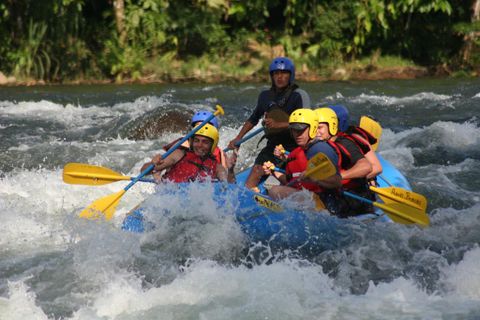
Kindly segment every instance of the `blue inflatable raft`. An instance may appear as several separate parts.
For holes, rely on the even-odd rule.
[[[242,186],[248,175],[248,170],[237,175],[237,184],[213,183],[215,203],[218,207],[226,206],[226,203],[235,203],[233,213],[236,220],[240,225],[242,230],[252,243],[261,243],[270,247],[273,251],[286,250],[295,250],[302,253],[312,254],[337,247],[343,240],[348,241],[346,226],[352,224],[364,223],[371,220],[387,222],[393,221],[379,209],[375,214],[364,214],[348,219],[342,219],[329,215],[327,211],[306,211],[274,201],[262,194],[255,193]],[[409,183],[403,175],[392,165],[379,155],[380,160],[384,170],[378,181],[380,187],[396,186],[407,190],[411,190]],[[134,232],[143,232],[151,228],[148,221],[148,216],[144,216],[145,209],[141,205],[126,216],[123,222],[122,229]],[[182,192],[182,188],[188,189],[188,184],[179,184],[174,192]],[[163,188],[158,191],[162,192]]]

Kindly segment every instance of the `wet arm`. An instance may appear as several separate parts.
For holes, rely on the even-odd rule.
[[[349,169],[344,171],[341,173],[342,179],[347,179],[360,178],[367,177],[367,176],[372,170],[372,166],[366,158],[362,158],[357,161],[354,166]]]
[[[342,179],[340,175],[339,174],[335,174],[327,178],[320,180],[312,179],[307,177],[301,180],[309,181],[313,182],[317,184],[321,187],[325,189],[337,189],[341,187],[342,183],[341,184]]]
[[[381,164],[378,158],[373,150],[372,150],[365,154],[365,158],[368,160],[372,167],[372,168],[371,172],[367,175],[367,179],[371,179],[382,173],[383,169]]]
[[[161,155],[157,155],[152,158],[152,161],[149,162],[144,164],[141,169],[142,173],[149,166],[152,164],[156,165],[155,166],[153,171],[149,173],[159,172],[165,169],[169,168],[179,161],[184,155],[185,151],[178,149],[177,149],[164,159],[161,158]]]
[[[229,183],[236,183],[236,179],[233,167],[229,169],[227,169],[220,164],[217,164],[216,173],[216,178],[220,181],[226,181]]]

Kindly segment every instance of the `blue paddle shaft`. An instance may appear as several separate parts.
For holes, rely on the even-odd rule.
[[[394,186],[382,175],[378,175],[377,177],[384,181],[387,185],[391,187],[392,186]]]
[[[285,170],[277,167],[275,167],[274,170],[275,171],[285,174],[287,172]]]
[[[250,139],[259,133],[264,131],[264,129],[265,128],[261,127],[245,136],[241,139],[235,143],[235,146],[239,146],[244,142]],[[232,150],[232,149],[227,147],[222,151],[226,152]]]
[[[374,202],[368,199],[364,198],[352,193],[345,191],[343,191],[343,195],[344,194],[350,197],[366,203],[373,204]]]

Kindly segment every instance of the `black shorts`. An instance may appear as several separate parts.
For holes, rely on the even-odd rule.
[[[273,151],[274,153],[274,147],[268,146],[268,145],[262,149],[255,160],[254,164],[257,165],[263,165],[264,162],[268,161],[272,162],[275,166],[284,169],[285,167],[285,163],[278,158],[274,156]]]

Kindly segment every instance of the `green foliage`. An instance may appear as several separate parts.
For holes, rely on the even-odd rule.
[[[199,2],[191,6],[191,1],[183,0],[178,0],[169,4],[168,13],[172,20],[169,30],[178,40],[178,53],[180,57],[185,58],[192,56],[198,57],[206,53],[223,54],[228,46],[230,39],[226,31],[226,27],[221,23],[224,17],[223,6],[210,6],[208,2]]]
[[[361,53],[366,46],[366,40],[373,32],[386,38],[393,34],[401,35],[402,29],[409,29],[413,19],[421,19],[421,16],[439,12],[444,13],[446,17],[452,13],[452,9],[449,0],[432,0],[428,1],[420,0],[397,0],[393,1],[375,0],[355,1],[354,13],[357,18],[356,27],[356,32],[353,39],[353,44],[349,50],[355,53]],[[398,28],[399,22],[402,28]]]
[[[110,38],[105,43],[104,50],[99,62],[103,68],[108,69],[109,74],[115,77],[119,80],[126,76],[135,79],[140,78],[142,69],[149,57],[156,56],[168,51],[168,49],[174,47],[177,41],[175,37],[167,36],[167,28],[170,23],[169,16],[164,12],[168,5],[168,1],[160,0],[143,0],[137,1],[131,0],[127,0],[125,4],[125,16],[124,25],[126,38],[122,41],[112,24]]]
[[[273,55],[285,53],[299,65],[305,65],[312,69],[333,69],[350,61],[369,59],[375,51],[385,55],[377,60],[401,64],[407,61],[427,65],[449,63],[461,55],[464,36],[480,31],[479,22],[471,23],[471,3],[460,0],[279,0],[125,0],[123,25],[117,24],[112,1],[84,0],[16,0],[0,2],[0,70],[20,77],[61,81],[86,77],[121,79],[159,78],[170,79],[213,76],[217,73],[227,78],[231,75],[248,76],[265,69]],[[473,51],[470,65],[475,66],[477,51]],[[478,46],[478,37],[470,40]],[[388,57],[398,57],[398,61]]]
[[[47,28],[46,24],[42,23],[35,23],[30,21],[27,33],[27,37],[21,43],[20,47],[15,51],[11,52],[9,58],[15,63],[13,72],[16,77],[30,79],[28,78],[45,79],[46,71],[50,69],[51,60],[46,50],[46,46],[44,40],[46,34]]]
[[[458,23],[453,26],[453,30],[458,33],[464,35],[465,35],[472,32],[480,32],[480,20],[478,21],[470,22],[466,22]]]
[[[0,2],[0,66],[7,66],[11,64],[11,62],[9,59],[9,53],[11,49],[11,44],[12,40],[10,35],[8,32],[8,26],[10,13],[6,4]],[[3,71],[5,72],[7,70],[1,70],[0,68],[0,72]]]

